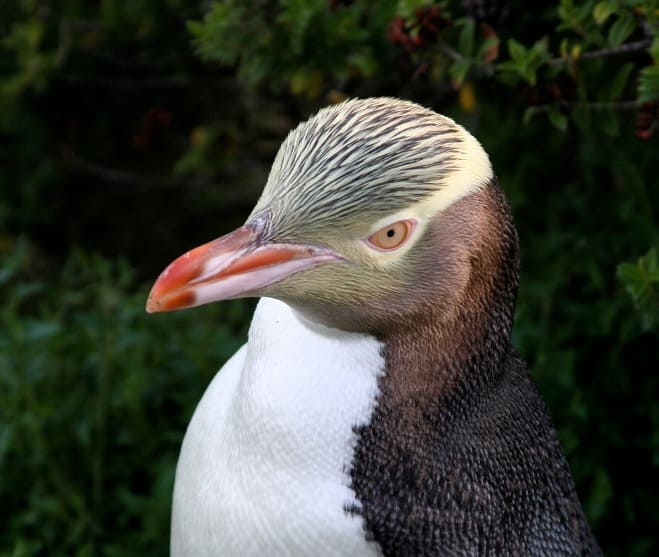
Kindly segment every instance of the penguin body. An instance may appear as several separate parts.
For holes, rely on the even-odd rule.
[[[257,308],[247,344],[219,373],[200,403],[186,435],[177,470],[172,527],[172,554],[202,556],[300,555],[471,556],[531,555],[584,556],[601,554],[583,514],[567,464],[543,402],[510,342],[518,279],[518,241],[509,208],[482,146],[467,132],[451,120],[412,103],[393,99],[364,99],[325,109],[290,133],[278,153],[261,199],[243,227],[178,258],[159,276],[147,302],[148,311],[167,311],[240,296],[265,296]]]

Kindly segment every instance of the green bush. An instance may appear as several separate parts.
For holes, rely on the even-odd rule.
[[[149,317],[144,311],[147,290],[137,289],[127,264],[114,264],[99,257],[73,252],[55,283],[43,281],[39,254],[22,241],[0,260],[0,294],[3,300],[0,316],[0,496],[0,556],[167,555],[169,513],[175,465],[185,427],[215,369],[243,343],[249,303],[240,302],[218,305],[193,313]]]

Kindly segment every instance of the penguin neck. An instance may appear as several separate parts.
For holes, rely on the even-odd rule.
[[[416,309],[415,314],[382,334],[386,367],[381,386],[383,390],[393,389],[400,401],[428,400],[439,401],[451,396],[477,397],[498,378],[505,368],[503,364],[510,351],[510,342],[518,280],[518,241],[509,210],[498,184],[493,181],[487,189],[456,204],[455,210],[446,212],[437,227],[435,245],[442,245],[435,267],[447,270],[450,276],[438,276],[438,291]],[[475,207],[484,215],[481,220],[471,219],[475,225],[467,232],[462,227],[464,237],[453,237],[460,247],[452,247],[445,239],[451,237],[443,227],[458,228],[451,220],[457,215],[464,215]],[[465,277],[462,286],[449,282],[460,276]],[[468,252],[460,249],[471,244],[473,248]],[[452,300],[447,293],[458,292]]]
[[[503,368],[503,362],[510,351],[510,330],[512,322],[512,311],[500,306],[484,316],[462,308],[452,320],[441,322],[437,320],[425,319],[415,323],[414,327],[405,327],[392,332],[383,338],[384,344],[385,371],[381,385],[382,391],[395,391],[395,397],[399,402],[417,404],[422,400],[437,401],[456,396],[477,396],[497,379]]]

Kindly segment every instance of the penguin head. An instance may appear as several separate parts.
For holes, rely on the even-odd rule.
[[[496,246],[498,237],[507,234],[507,207],[493,198],[491,190],[496,187],[490,159],[476,139],[452,120],[413,103],[391,98],[352,100],[323,109],[290,133],[278,151],[262,195],[243,227],[186,253],[164,270],[154,285],[146,305],[149,312],[173,310],[236,297],[268,296],[282,300],[312,320],[343,329],[376,332],[384,330],[393,322],[407,322],[428,314],[448,315],[464,296],[474,274],[499,263],[482,261]]]

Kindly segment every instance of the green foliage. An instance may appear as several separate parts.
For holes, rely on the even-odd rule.
[[[646,102],[659,101],[659,66],[655,65],[656,66],[648,66],[642,69],[639,76],[639,86],[638,90],[639,94],[639,102]]]
[[[517,78],[522,78],[533,86],[536,85],[538,70],[547,62],[549,58],[547,50],[547,40],[544,38],[537,41],[531,48],[527,48],[514,39],[510,39],[508,43],[508,48],[510,56],[510,61],[501,63],[498,68],[504,79],[509,76],[511,81],[515,82]]]
[[[617,276],[624,285],[641,316],[644,328],[651,329],[658,325],[659,315],[659,259],[657,249],[655,246],[645,255],[639,258],[636,263],[621,263],[617,268]]]
[[[0,91],[0,103],[9,103],[27,89],[31,87],[38,91],[43,89],[49,76],[55,68],[58,56],[56,52],[41,52],[40,48],[44,32],[44,24],[38,20],[33,19],[26,21],[18,22],[13,25],[9,33],[2,41],[2,47],[7,50],[12,51],[16,57],[16,61],[21,70],[3,81]]]
[[[0,136],[0,244],[21,232],[45,246],[52,256],[63,258],[71,245],[144,260],[140,273],[156,273],[161,262],[194,242],[217,235],[241,223],[267,171],[273,153],[269,143],[253,141],[245,129],[262,124],[245,122],[244,99],[233,77],[219,76],[201,68],[190,42],[185,20],[200,16],[199,3],[188,0],[137,0],[129,2],[99,2],[6,0],[0,11]],[[135,230],[120,225],[121,221],[164,222],[135,242]],[[216,182],[232,185],[220,190],[210,186]],[[212,113],[214,121],[205,121]]]
[[[367,77],[383,69],[380,51],[386,48],[385,37],[382,31],[394,15],[395,2],[388,0],[377,4],[370,2],[358,2],[332,10],[327,0],[289,0],[282,2],[271,0],[229,0],[221,3],[215,2],[202,22],[189,22],[189,28],[195,37],[195,44],[202,58],[230,65],[237,64],[241,78],[250,85],[266,85],[274,91],[287,87],[295,94],[317,96],[324,87],[326,78],[346,80],[355,73]]]
[[[4,299],[0,314],[0,497],[3,503],[0,513],[0,555],[37,555],[60,556],[168,554],[167,536],[174,469],[181,440],[192,411],[214,371],[242,342],[249,303],[222,304],[203,312],[151,318],[144,313],[146,290],[138,288],[126,263],[112,264],[104,259],[74,251],[54,283],[44,281],[40,254],[21,241],[0,259],[0,296]]]
[[[608,57],[629,57],[641,52],[652,53],[656,50],[657,10],[655,0],[585,1],[561,0],[554,9],[560,21],[555,29],[546,29],[529,41],[527,30],[520,28],[496,28],[483,20],[477,31],[474,17],[460,17],[464,3],[445,1],[433,3],[421,2],[373,2],[363,0],[347,3],[317,0],[313,2],[279,2],[262,0],[251,2],[215,2],[203,21],[190,23],[199,52],[207,59],[237,66],[245,82],[252,87],[266,85],[275,91],[287,87],[295,94],[319,95],[326,87],[327,80],[342,81],[351,76],[370,78],[387,71],[396,55],[392,42],[406,48],[413,62],[436,81],[448,81],[458,88],[468,79],[494,79],[508,85],[527,84],[534,96],[547,97],[542,103],[532,102],[524,120],[545,113],[553,125],[563,131],[568,129],[568,114],[582,128],[590,125],[589,111],[602,111],[600,130],[609,135],[620,133],[616,111],[635,108],[658,99],[657,65],[648,65],[647,58],[637,56],[614,90],[604,86],[610,80],[609,67],[600,61]],[[499,56],[498,43],[505,37],[508,57]],[[631,91],[628,83],[638,81],[637,91]],[[384,41],[388,26],[389,45]],[[538,7],[539,15],[548,3]],[[245,31],[236,32],[242,22]],[[525,35],[524,43],[517,35]]]

